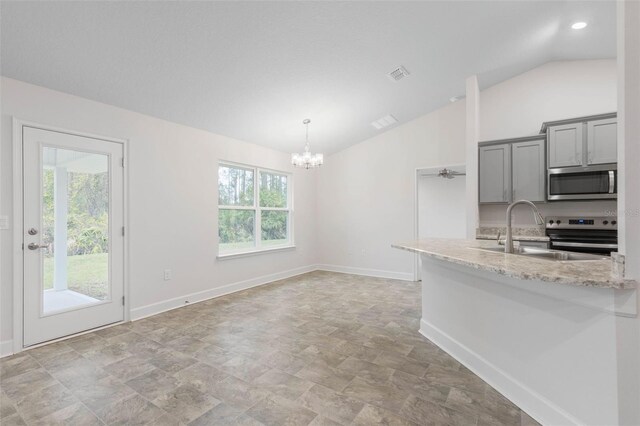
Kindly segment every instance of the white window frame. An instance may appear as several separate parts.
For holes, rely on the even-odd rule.
[[[253,202],[253,206],[239,206],[235,205],[229,206],[218,204],[218,216],[221,210],[246,210],[254,212],[254,246],[250,248],[227,251],[220,251],[219,230],[217,234],[218,242],[218,253],[217,258],[222,259],[246,256],[276,251],[286,250],[295,248],[294,237],[294,225],[293,174],[288,172],[245,164],[226,161],[219,161],[216,175],[219,176],[219,167],[226,167],[239,168],[253,171],[253,181],[254,187]],[[282,175],[287,177],[287,207],[283,208],[269,207],[261,207],[259,198],[260,196],[260,172]],[[262,240],[261,216],[263,211],[283,211],[288,212],[287,225],[287,242],[280,245],[263,247]],[[219,179],[215,190],[218,191],[219,183]],[[217,225],[219,227],[219,219]]]

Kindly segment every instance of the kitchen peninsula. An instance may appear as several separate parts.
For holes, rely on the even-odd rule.
[[[618,318],[636,315],[635,282],[618,278],[613,274],[611,259],[564,261],[525,255],[500,253],[495,241],[443,239],[426,239],[392,246],[419,254],[421,262],[422,294],[422,314],[420,332],[525,410],[530,409],[543,414],[542,424],[617,424],[616,347],[616,322]]]

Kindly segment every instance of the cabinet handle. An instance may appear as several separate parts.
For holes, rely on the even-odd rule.
[[[512,202],[516,200],[516,191],[514,187],[512,190],[512,196],[511,200]]]
[[[508,201],[507,198],[507,191],[505,188],[503,191],[503,201]]]

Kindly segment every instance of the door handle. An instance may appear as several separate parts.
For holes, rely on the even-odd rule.
[[[29,243],[27,247],[31,250],[35,250],[44,248],[48,248],[47,247],[46,245],[41,245],[33,243]]]

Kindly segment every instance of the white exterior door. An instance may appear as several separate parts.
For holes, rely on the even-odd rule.
[[[23,126],[23,193],[24,307],[24,347],[124,320],[124,190],[123,147],[120,143]]]

